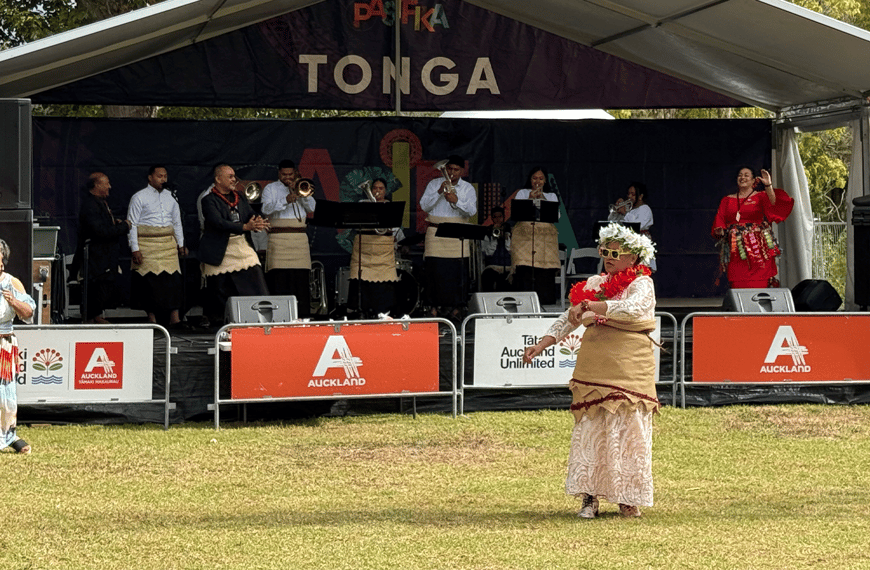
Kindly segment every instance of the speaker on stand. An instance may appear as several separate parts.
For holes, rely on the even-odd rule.
[[[6,241],[11,250],[11,258],[6,265],[6,271],[21,280],[27,292],[32,292],[33,218],[31,207],[31,161],[32,157],[31,128],[31,105],[28,99],[0,99],[0,238]]]

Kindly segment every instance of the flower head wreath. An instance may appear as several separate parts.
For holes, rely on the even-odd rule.
[[[648,236],[636,232],[629,227],[618,223],[611,222],[610,224],[601,228],[599,232],[599,246],[605,246],[614,241],[633,254],[637,255],[640,263],[648,264],[655,254],[655,245]]]

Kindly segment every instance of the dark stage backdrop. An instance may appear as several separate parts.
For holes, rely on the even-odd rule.
[[[113,183],[109,203],[115,213],[125,212],[132,194],[145,186],[148,165],[164,164],[178,189],[188,248],[196,249],[199,231],[194,200],[211,182],[212,165],[225,161],[235,167],[238,177],[245,180],[274,180],[278,161],[286,157],[295,160],[303,175],[316,181],[318,199],[359,200],[358,181],[380,174],[389,179],[394,200],[406,201],[406,235],[424,230],[424,215],[418,215],[418,203],[427,182],[436,175],[430,165],[456,152],[466,158],[468,170],[465,179],[478,186],[481,213],[522,187],[532,165],[546,166],[564,204],[579,245],[591,245],[595,235],[595,222],[607,216],[607,206],[624,194],[631,179],[645,182],[655,221],[651,234],[658,245],[656,284],[659,297],[709,297],[722,295],[725,285],[714,286],[718,262],[709,230],[721,196],[734,191],[738,165],[770,168],[771,123],[765,120],[559,121],[399,118],[290,121],[180,121],[34,118],[33,203],[35,217],[60,226],[59,244],[65,253],[73,252],[83,185],[90,171],[104,171]],[[346,263],[348,235],[321,227],[311,232],[313,255],[332,260],[328,267]]]

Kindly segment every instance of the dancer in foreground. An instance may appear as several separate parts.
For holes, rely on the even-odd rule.
[[[27,294],[21,281],[5,271],[5,264],[9,262],[11,250],[4,240],[0,239],[0,313],[0,449],[10,447],[16,452],[23,454],[31,454],[32,447],[17,435],[17,401],[15,376],[19,366],[18,346],[12,324],[15,317],[29,323],[36,307],[35,301]]]
[[[575,285],[571,292],[572,307],[562,315],[537,344],[525,350],[524,359],[528,364],[545,349],[560,341],[582,324],[586,327],[569,387],[572,392],[571,410],[575,418],[571,441],[566,486],[566,493],[582,499],[582,507],[577,515],[583,518],[595,518],[599,510],[599,498],[618,504],[620,513],[627,517],[640,517],[640,507],[653,505],[653,487],[651,463],[652,439],[652,417],[659,407],[655,386],[654,342],[649,335],[655,328],[655,294],[649,267],[645,265],[655,254],[654,244],[649,238],[617,223],[611,223],[599,231],[599,253],[604,259],[605,273]]]

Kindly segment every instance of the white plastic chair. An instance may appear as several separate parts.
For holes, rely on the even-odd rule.
[[[566,307],[567,283],[567,277],[574,277],[582,279],[587,279],[594,275],[600,274],[603,270],[603,258],[599,256],[598,248],[591,247],[587,248],[572,249],[567,261],[562,265],[561,286],[561,304],[563,311]],[[597,269],[596,273],[576,273],[575,270],[574,262],[584,258],[593,258],[598,260]]]

